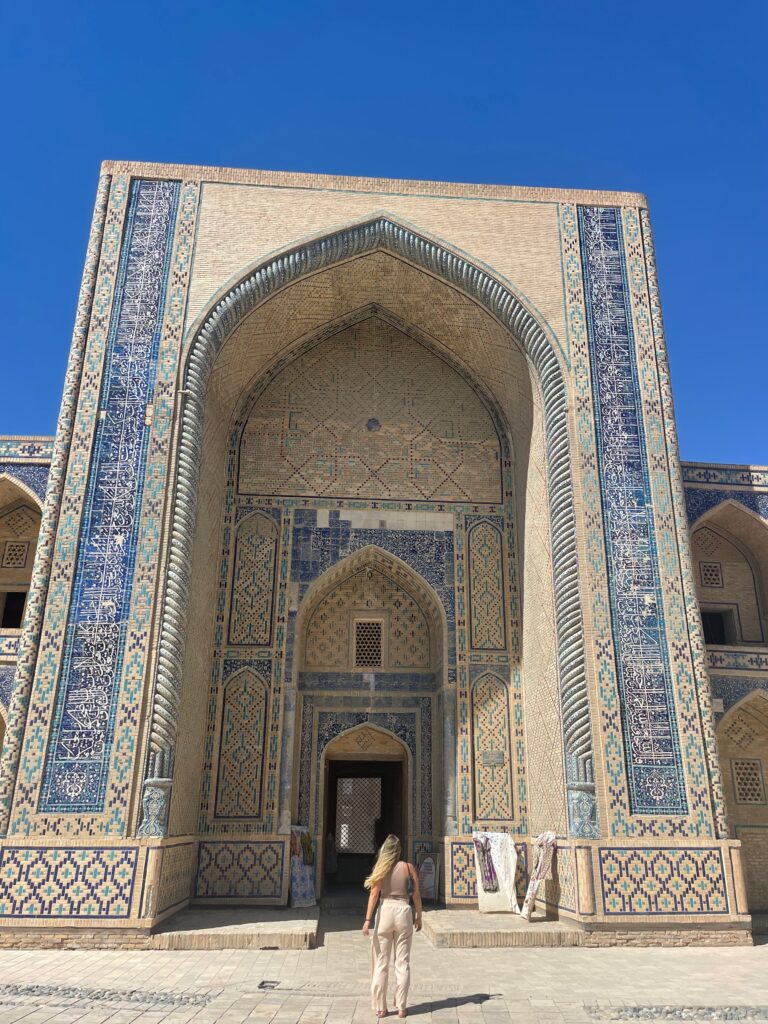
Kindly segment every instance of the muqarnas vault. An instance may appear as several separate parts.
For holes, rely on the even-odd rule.
[[[320,891],[329,835],[338,849],[338,883],[354,883],[381,833],[400,832],[411,858],[428,849],[442,857],[441,893],[449,907],[477,903],[470,835],[474,826],[514,834],[523,885],[535,835],[550,828],[558,834],[556,869],[543,897],[552,914],[578,922],[589,942],[748,941],[749,912],[768,909],[765,767],[768,756],[768,469],[679,463],[649,215],[642,195],[345,178],[114,162],[102,169],[56,438],[0,438],[0,697],[5,728],[0,786],[0,943],[79,930],[83,942],[134,940],[189,903],[286,904],[291,826],[303,826],[313,839]]]

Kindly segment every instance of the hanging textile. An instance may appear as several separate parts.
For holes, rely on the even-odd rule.
[[[311,836],[305,827],[293,826],[291,833],[290,891],[290,906],[295,907],[310,907],[316,905],[316,901],[314,881],[314,856]]]
[[[552,875],[552,866],[553,858],[556,848],[556,837],[553,832],[549,831],[540,834],[535,840],[534,845],[535,864],[530,876],[528,887],[522,910],[522,915],[525,919],[530,921],[535,904],[537,892],[542,881],[550,879]]]
[[[511,912],[520,913],[515,886],[517,855],[512,836],[506,833],[475,831],[473,835],[477,881],[478,905],[480,912]]]

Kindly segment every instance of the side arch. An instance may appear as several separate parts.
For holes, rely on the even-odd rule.
[[[517,339],[536,374],[543,398],[558,657],[567,788],[579,806],[579,814],[569,812],[572,835],[597,836],[590,713],[586,677],[578,572],[566,389],[557,349],[539,321],[505,283],[459,254],[386,217],[378,217],[297,246],[267,261],[232,287],[202,321],[189,346],[181,386],[184,402],[179,429],[167,575],[160,615],[159,645],[145,782],[143,834],[164,834],[165,825],[149,824],[148,808],[166,800],[173,767],[185,638],[187,602],[202,446],[203,421],[207,386],[218,353],[240,322],[262,302],[304,277],[377,250],[386,251],[464,293],[494,317]]]

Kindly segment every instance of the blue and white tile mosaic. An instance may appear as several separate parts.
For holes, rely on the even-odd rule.
[[[138,523],[149,430],[147,408],[152,403],[159,339],[179,188],[178,182],[136,180],[132,186],[115,306],[111,323],[101,403],[85,501],[86,512],[80,536],[52,736],[48,749],[40,810],[67,812],[100,811],[103,805],[126,628],[131,598]]]
[[[8,463],[0,461],[0,476],[5,475],[18,480],[29,488],[39,499],[41,503],[44,502],[49,472],[49,467],[45,465],[8,462]]]
[[[689,523],[693,524],[703,515],[721,503],[729,500],[738,503],[768,522],[768,492],[762,491],[752,491],[745,489],[732,490],[716,489],[709,489],[697,487],[685,487],[686,506]]]
[[[5,713],[7,714],[14,682],[15,672],[15,664],[0,664],[0,703]]]
[[[625,751],[632,812],[642,814],[685,814],[686,797],[668,657],[654,519],[619,209],[581,206],[579,215],[588,333],[592,369],[602,503],[605,519],[612,625],[617,652]]]
[[[757,690],[768,692],[768,676],[725,676],[710,674],[713,697],[723,701],[722,711],[714,711],[717,722],[745,696]]]

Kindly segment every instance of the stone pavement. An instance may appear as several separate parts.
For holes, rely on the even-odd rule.
[[[358,920],[324,916],[317,950],[207,950],[87,951],[0,950],[0,1024],[135,1024],[346,1024],[374,1024],[367,992],[369,973],[369,943],[357,930]],[[611,948],[434,949],[421,934],[414,941],[410,1014],[420,1024],[600,1024],[605,1021],[636,1019],[768,1019],[768,944],[753,947]]]

